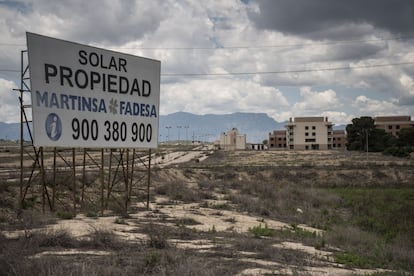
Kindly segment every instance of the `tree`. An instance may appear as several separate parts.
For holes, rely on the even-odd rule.
[[[347,150],[358,150],[362,151],[367,150],[367,139],[369,143],[370,134],[375,127],[374,125],[374,121],[371,117],[365,116],[353,119],[351,124],[346,125],[347,137],[348,142],[347,145]]]
[[[370,134],[369,143],[369,151],[377,152],[381,152],[390,147],[391,147],[396,144],[397,139],[391,134],[390,133],[386,133],[385,130],[381,129],[373,129]]]
[[[414,128],[404,128],[400,130],[398,134],[398,144],[402,146],[409,146],[414,147]]]

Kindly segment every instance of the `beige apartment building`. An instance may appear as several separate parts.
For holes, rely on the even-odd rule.
[[[287,145],[286,134],[286,130],[276,130],[270,133],[269,134],[268,145],[269,149],[286,149]]]
[[[347,139],[345,130],[333,130],[332,144],[332,148],[335,149],[342,150],[346,150],[346,147]]]
[[[238,132],[237,128],[234,128],[231,130],[221,134],[220,137],[219,145],[220,149],[227,150],[245,150],[246,148],[246,135],[240,135]]]
[[[406,128],[413,128],[414,126],[414,121],[411,120],[411,116],[379,116],[374,118],[374,122],[375,128],[385,130],[386,133],[389,133],[398,138],[398,134],[401,129]]]
[[[333,130],[332,128],[333,124],[329,122],[327,117],[297,117],[293,118],[290,118],[287,124],[285,125],[286,129],[286,134],[287,148],[291,150],[328,150],[332,149],[333,141]]]

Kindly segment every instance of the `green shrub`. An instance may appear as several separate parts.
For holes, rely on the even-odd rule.
[[[259,226],[254,226],[250,228],[249,227],[249,232],[253,234],[255,238],[259,238],[263,236],[266,237],[270,237],[275,236],[276,232],[276,230],[271,228],[270,229],[266,223],[265,226],[266,227],[262,227],[261,223]]]
[[[182,218],[177,219],[176,224],[177,226],[188,225],[197,225],[201,223],[196,220],[192,218],[188,217],[184,217]]]
[[[392,147],[386,148],[383,152],[384,155],[390,155],[398,157],[406,157],[410,156],[410,153],[414,151],[412,147],[407,147],[409,146],[404,147],[400,147],[394,146]]]
[[[73,213],[72,212],[64,211],[59,211],[58,210],[57,215],[60,219],[70,220],[68,219],[73,219],[75,217]]]
[[[340,252],[335,254],[334,255],[335,261],[338,263],[354,267],[364,268],[368,268],[372,267],[372,260],[364,256],[359,255],[355,253],[349,252]]]
[[[159,264],[161,260],[161,256],[160,253],[156,252],[150,252],[149,254],[145,256],[144,260],[145,264],[145,266],[154,267]]]

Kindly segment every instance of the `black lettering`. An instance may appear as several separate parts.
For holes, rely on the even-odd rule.
[[[83,89],[87,87],[88,83],[88,78],[87,74],[84,70],[80,69],[75,72],[75,81],[78,88],[82,88]],[[82,82],[82,78],[83,79],[83,83],[80,82],[80,79]],[[79,76],[82,75],[83,75],[83,78],[81,77]]]
[[[121,71],[121,67],[125,73],[126,71],[127,73],[126,67],[127,61],[125,59],[121,58],[119,58],[119,71]]]
[[[101,80],[101,77],[99,73],[97,72],[91,71],[90,76],[91,85],[90,86],[92,91],[94,88],[94,84],[99,84]]]
[[[129,82],[127,78],[122,76],[120,76],[119,79],[119,93],[124,94],[128,93],[129,89]]]
[[[80,50],[79,53],[78,52],[80,58],[78,60],[80,64],[85,65],[87,64],[87,55],[86,51],[82,50]]]
[[[116,80],[116,76],[114,75],[108,74],[108,92],[115,93],[117,93],[117,91],[115,87],[117,83],[116,84],[115,78]]]
[[[150,96],[151,90],[151,85],[149,81],[145,80],[143,80],[142,83],[142,95],[143,97],[147,97]]]
[[[103,54],[100,54],[100,62],[101,68],[106,69],[108,69],[108,67],[105,67],[103,63]]]
[[[62,66],[59,67],[60,71],[60,82],[61,86],[64,86],[64,80],[65,78],[67,82],[72,88],[73,86],[73,84],[71,80],[72,75],[72,71],[71,68]]]
[[[139,84],[137,79],[133,79],[135,80],[133,81],[130,94],[132,95],[134,92],[138,93],[138,96],[142,96],[141,95],[139,87]]]
[[[106,74],[102,74],[102,89],[105,93],[106,89]]]
[[[97,54],[93,52],[94,53],[90,53],[89,56],[89,61],[90,65],[94,66],[92,67],[97,67],[99,64],[99,58]]]
[[[49,64],[45,64],[45,79],[46,83],[48,83],[50,82],[49,79],[50,76],[54,77],[57,76],[57,69],[55,65]]]
[[[115,68],[115,70],[119,70],[117,69],[117,65],[114,57],[112,56],[110,60],[108,69],[112,70],[110,69]]]

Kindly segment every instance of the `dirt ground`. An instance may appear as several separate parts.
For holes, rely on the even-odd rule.
[[[391,270],[376,268],[363,269],[350,267],[335,262],[334,253],[343,250],[329,245],[313,246],[290,237],[269,238],[265,236],[258,238],[276,251],[287,252],[293,256],[301,256],[302,261],[288,260],[284,262],[269,253],[267,257],[249,247],[244,250],[232,240],[241,237],[246,240],[257,239],[252,234],[254,228],[267,227],[276,231],[287,232],[310,233],[315,237],[323,237],[325,230],[309,225],[274,218],[238,209],[235,203],[229,200],[229,194],[236,195],[240,192],[235,188],[221,188],[213,183],[230,183],[235,186],[246,181],[259,185],[263,178],[294,177],[300,175],[304,185],[311,185],[319,178],[324,183],[333,183],[341,185],[355,175],[365,178],[365,185],[385,185],[396,182],[402,185],[409,183],[413,180],[413,160],[408,159],[386,158],[377,154],[353,153],[333,151],[303,152],[253,151],[215,152],[211,146],[193,148],[190,152],[171,149],[161,150],[152,156],[152,181],[150,206],[146,206],[143,200],[131,200],[128,216],[121,216],[110,210],[105,211],[104,216],[90,216],[87,211],[81,212],[71,219],[57,219],[38,227],[15,229],[8,223],[3,212],[1,234],[8,239],[17,239],[29,233],[65,231],[77,240],[88,239],[93,231],[100,230],[108,231],[124,242],[146,244],[152,235],[142,229],[148,226],[162,228],[180,229],[184,238],[176,235],[166,236],[165,241],[169,246],[208,258],[212,256],[225,264],[236,260],[241,269],[232,269],[230,274],[247,275],[365,275],[376,273],[386,273]],[[65,248],[45,248],[28,257],[36,259],[47,258],[51,256],[81,256],[85,258],[117,255],[116,250]],[[3,181],[2,186],[11,183],[10,179],[17,176],[14,170],[17,165],[15,156],[2,152],[0,157]],[[204,198],[186,200],[186,194],[177,188],[172,193],[163,191],[169,187],[169,183],[184,185],[187,192],[201,189],[201,184],[209,186],[205,189]],[[291,207],[297,217],[306,216],[307,209],[300,205]],[[366,169],[369,166],[375,166],[375,171]],[[50,157],[45,163],[50,167],[51,163]]]

